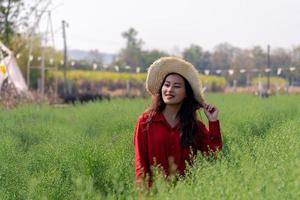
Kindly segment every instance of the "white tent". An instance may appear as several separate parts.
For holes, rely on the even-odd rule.
[[[4,82],[7,78],[9,83],[13,84],[18,93],[19,94],[28,96],[29,94],[28,88],[22,74],[16,61],[16,59],[11,51],[0,41],[0,62],[1,66],[5,68],[5,70],[2,70],[2,74],[0,71],[0,95],[3,82]]]

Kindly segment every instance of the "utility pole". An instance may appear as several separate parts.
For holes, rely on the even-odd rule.
[[[67,25],[66,21],[62,20],[62,27],[63,33],[64,49],[64,96],[70,95],[69,94],[69,92],[67,86],[67,79],[66,74],[67,76],[66,72],[67,74],[67,50],[66,35],[65,28]]]
[[[268,45],[267,48],[267,66],[268,70],[267,74],[268,72],[267,76],[268,74],[267,79],[267,93],[271,92],[270,91],[270,76],[271,72],[270,63],[270,45]]]
[[[45,77],[45,47],[46,46],[42,47],[42,51],[41,64],[41,80],[40,78],[41,82],[41,86],[40,90],[41,88],[40,92],[43,96],[44,95]]]
[[[27,62],[27,86],[29,90],[30,88],[30,68],[32,55],[33,37],[31,33],[30,38],[29,53],[28,59]]]
[[[51,15],[49,10],[48,13],[48,17],[46,31],[44,37],[43,35],[42,44],[42,48],[41,65],[41,71],[40,92],[43,96],[44,95],[45,87],[45,49],[47,45],[48,41],[49,24],[51,19],[50,17]]]

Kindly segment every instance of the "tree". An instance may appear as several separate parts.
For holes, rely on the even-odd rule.
[[[141,49],[143,42],[141,39],[138,39],[136,38],[138,33],[134,28],[129,28],[129,29],[126,33],[126,31],[122,33],[122,35],[127,41],[127,48],[132,48]]]
[[[122,33],[123,38],[127,39],[126,40],[126,46],[123,50],[122,48],[117,58],[113,64],[116,65],[123,66],[121,67],[127,66],[134,67],[132,68],[140,67],[143,63],[142,54],[142,50],[141,50],[143,42],[141,39],[137,39],[137,36],[138,32],[133,28],[129,28],[129,30]]]
[[[300,82],[300,45],[295,47],[294,47],[291,53],[291,67],[295,67],[296,68],[294,72],[293,71],[293,75],[298,82]]]
[[[43,12],[47,9],[51,2],[46,0],[33,0],[29,1],[23,0],[0,0],[0,40],[16,54],[23,48],[26,44],[19,42],[25,37],[26,40],[26,32],[30,32],[28,30],[30,19],[37,12],[35,11]],[[18,40],[17,42],[14,40]]]
[[[237,80],[237,84],[245,86],[250,84],[253,73],[249,71],[252,69],[253,69],[254,63],[254,62],[251,55],[251,50],[235,48],[233,51],[232,68],[233,69],[238,73],[235,73],[234,76],[235,80]]]
[[[143,71],[147,71],[146,70],[153,62],[161,57],[168,56],[168,54],[162,51],[156,50],[152,50],[148,51],[144,51],[142,52],[143,64],[141,66]]]
[[[253,67],[258,69],[262,69],[262,68],[266,67],[267,63],[267,56],[266,54],[260,46],[254,46],[251,50],[251,54],[254,64],[254,66]]]
[[[221,44],[220,44],[215,47],[215,51],[213,52],[211,57],[212,67],[216,69],[228,70],[230,67],[231,69],[233,57],[234,47],[227,43],[223,43]]]
[[[291,64],[291,59],[292,61],[291,55],[288,51],[282,48],[277,48],[272,51],[271,59],[272,67],[277,68],[282,67],[286,68],[290,66]]]
[[[0,3],[0,38],[3,42],[4,44],[9,45],[11,40],[11,39],[15,33],[17,21],[19,19],[20,11],[24,5],[22,1],[20,0],[1,0]]]
[[[198,70],[202,71],[211,67],[210,58],[210,53],[207,51],[203,51],[201,46],[196,45],[192,44],[191,46],[183,51],[183,55],[184,59],[185,59],[193,64]]]
[[[98,65],[102,65],[103,61],[103,56],[96,48],[95,50],[91,50],[89,51],[86,59],[91,61],[92,63],[96,63]]]
[[[274,76],[276,73],[276,69],[281,68],[286,69],[282,71],[282,72],[279,76],[283,77],[284,78],[288,78],[290,83],[292,82],[292,81],[291,77],[295,77],[293,75],[297,73],[297,71],[290,72],[289,67],[291,67],[292,63],[292,53],[282,48],[277,48],[273,50],[271,56],[271,68],[275,69],[274,70],[272,70]]]

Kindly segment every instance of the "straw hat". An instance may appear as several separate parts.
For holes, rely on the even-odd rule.
[[[194,94],[195,99],[202,105],[206,104],[205,103],[203,96],[203,90],[200,81],[199,82],[198,72],[192,64],[182,59],[175,57],[162,57],[154,62],[149,68],[148,71],[146,82],[146,89],[150,94],[155,95],[159,94],[160,92],[160,88],[166,75],[170,74],[171,73],[175,73],[179,74],[185,78],[189,83],[190,84]]]

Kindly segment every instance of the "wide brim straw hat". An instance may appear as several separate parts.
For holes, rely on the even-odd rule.
[[[175,57],[162,57],[154,62],[149,68],[148,71],[146,82],[146,90],[152,95],[157,95],[160,93],[160,89],[164,79],[168,74],[172,73],[176,73],[184,77],[189,83],[193,91],[195,99],[202,105],[206,105],[205,104],[203,93],[203,89],[199,78],[199,74],[195,67],[190,63],[182,59]]]

